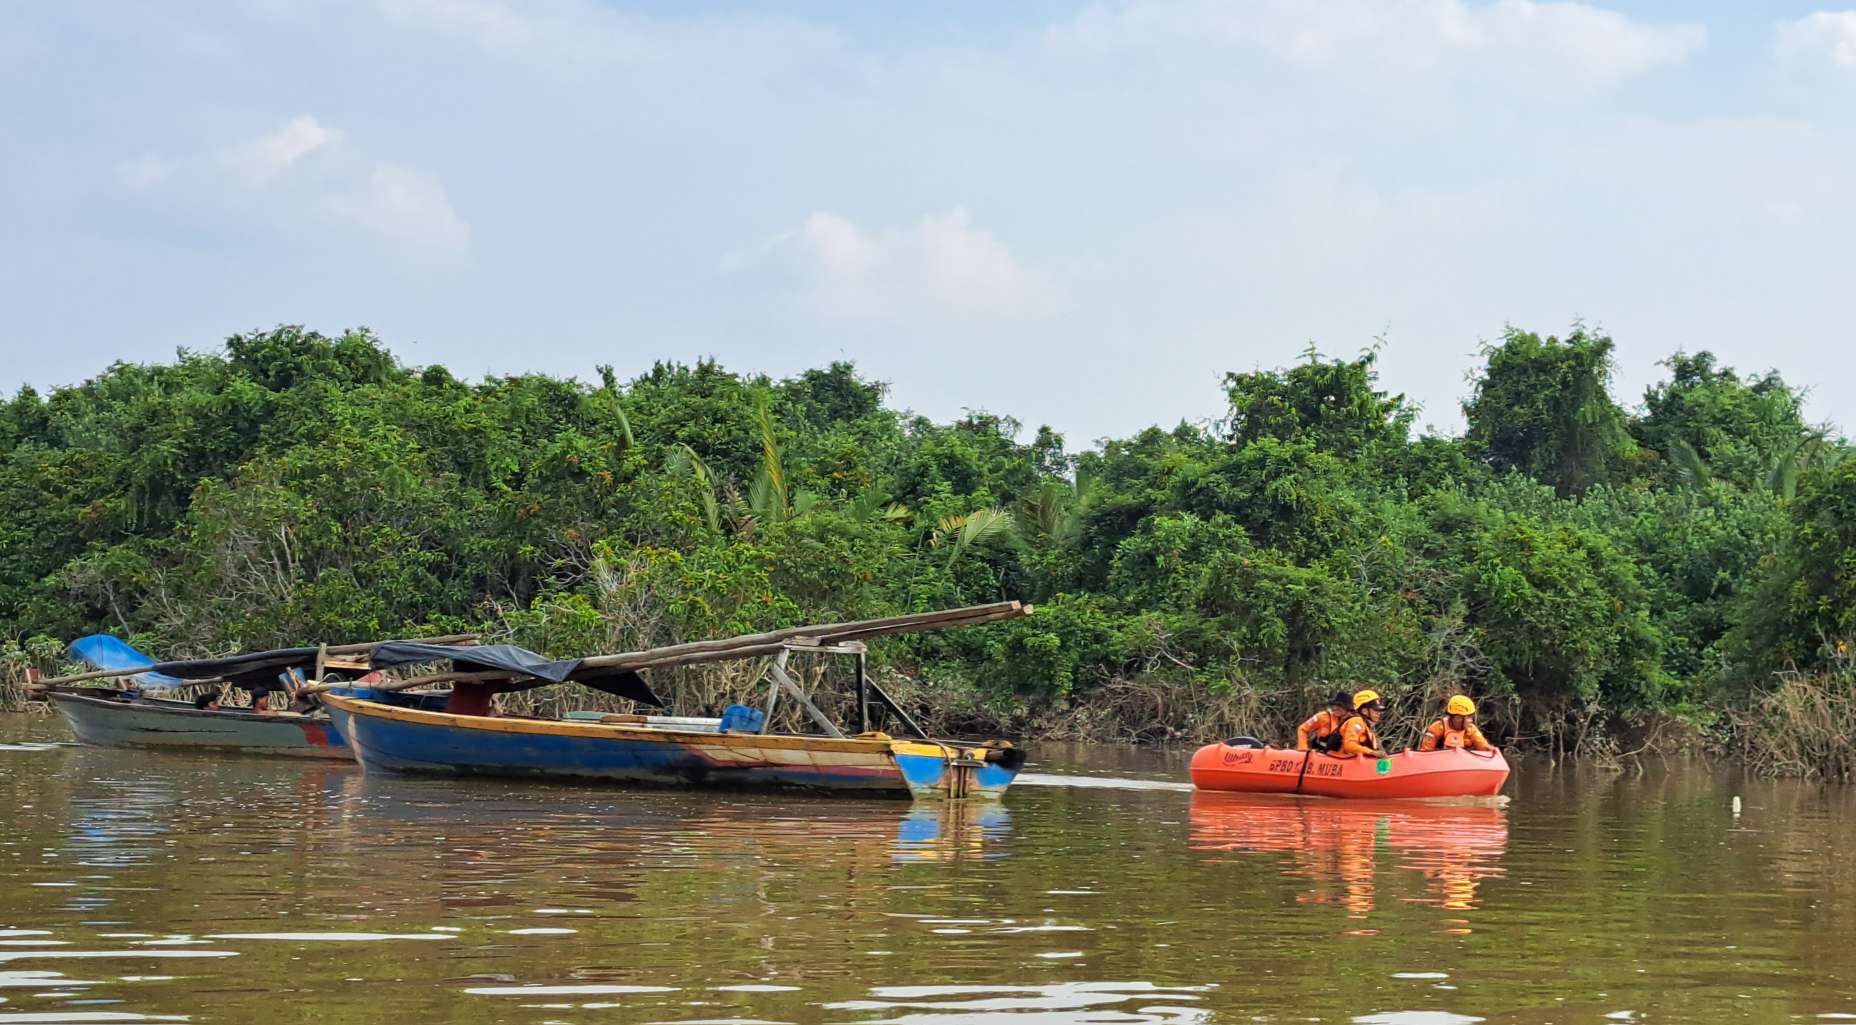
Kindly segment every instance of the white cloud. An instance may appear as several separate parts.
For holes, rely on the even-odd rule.
[[[399,165],[387,163],[375,166],[364,184],[351,192],[334,197],[329,204],[338,216],[387,238],[435,252],[455,253],[469,246],[470,228],[452,205],[442,183],[432,175]]]
[[[296,116],[271,131],[245,141],[176,158],[153,152],[119,163],[114,171],[119,184],[149,200],[175,202],[204,216],[226,216],[245,226],[266,224],[281,233],[292,234],[332,221],[359,227],[399,247],[434,254],[456,254],[469,246],[470,226],[454,207],[442,182],[434,174],[394,161],[377,159],[346,143],[342,132],[307,114]],[[312,154],[324,154],[312,171],[304,164]]]
[[[991,231],[973,224],[967,210],[958,208],[925,216],[910,228],[873,233],[837,214],[821,211],[810,214],[800,228],[778,240],[795,248],[812,287],[812,297],[821,314],[842,319],[890,319],[924,313],[961,316],[1023,313],[1032,295],[1029,277],[1007,248]]]
[[[1799,19],[1779,22],[1777,26],[1777,48],[1782,58],[1794,59],[1827,60],[1842,69],[1856,70],[1856,10],[1841,11],[1819,11]]]
[[[1592,92],[1663,66],[1683,62],[1704,47],[1707,32],[1701,25],[1648,23],[1584,3],[1505,0],[1480,5],[1457,0],[1262,0],[1240,4],[1203,0],[1163,0],[1098,6],[1053,29],[1047,37],[1057,48],[1101,52],[1146,48],[1237,47],[1257,50],[1291,64],[1338,74],[1363,74],[1372,81],[1427,76],[1452,71],[1503,79],[1549,94]]]
[[[340,140],[342,133],[325,127],[313,116],[299,115],[271,132],[225,151],[224,159],[237,175],[249,184],[263,184],[311,154]]]

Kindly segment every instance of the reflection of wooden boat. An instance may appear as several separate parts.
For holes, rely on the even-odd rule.
[[[1339,757],[1321,753],[1215,743],[1202,748],[1191,758],[1191,780],[1199,789],[1256,793],[1287,793],[1346,798],[1422,798],[1496,795],[1506,781],[1510,769],[1499,751],[1475,752],[1456,750],[1399,753],[1385,758]]]
[[[353,757],[329,718],[288,713],[255,714],[246,710],[198,710],[189,702],[130,696],[120,691],[93,688],[48,692],[46,696],[70,724],[80,743],[110,747],[204,749],[272,755],[349,760]]]
[[[549,662],[529,652],[504,646],[434,650],[418,645],[388,645],[374,652],[375,665],[418,664],[446,658],[453,670],[412,677],[394,686],[446,681],[461,689],[521,690],[547,683],[576,682],[647,705],[663,706],[639,673],[645,670],[771,656],[771,686],[764,709],[733,706],[718,720],[608,714],[598,720],[550,720],[497,716],[486,693],[442,712],[390,707],[379,702],[327,694],[326,705],[366,771],[552,778],[618,783],[742,787],[803,787],[843,793],[903,797],[996,796],[1012,783],[1025,757],[1008,744],[932,740],[864,673],[865,639],[891,634],[989,623],[1027,614],[1029,609],[1009,602],[969,609],[810,627],[622,654]],[[794,653],[852,655],[856,664],[856,735],[847,736],[811,700],[785,668]],[[825,735],[770,732],[781,697],[801,708]],[[901,739],[869,730],[872,700],[920,738]]]

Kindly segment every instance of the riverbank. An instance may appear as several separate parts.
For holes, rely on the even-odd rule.
[[[1856,779],[1856,691],[1841,679],[1793,675],[1781,678],[1745,707],[1709,711],[1700,722],[1659,713],[1632,719],[1571,715],[1525,718],[1512,700],[1482,698],[1478,719],[1490,738],[1518,759],[1580,763],[1603,769],[1639,768],[1646,763],[1698,756],[1735,763],[1758,775],[1846,782]],[[1287,700],[1248,690],[1222,691],[1160,679],[1110,682],[1084,696],[1059,703],[1002,702],[970,687],[938,685],[890,671],[881,682],[931,734],[954,737],[1004,737],[1034,747],[1049,743],[1090,743],[1187,750],[1228,736],[1249,735],[1288,745],[1298,724],[1332,691],[1318,691]],[[1391,750],[1413,746],[1447,696],[1393,686],[1383,690],[1389,711],[1378,732]],[[568,685],[500,697],[501,706],[511,713],[552,717],[571,709],[634,710],[621,700]],[[711,715],[732,701],[754,704],[765,696],[741,685],[742,675],[729,673],[691,691],[673,684],[663,695],[673,700],[673,714]],[[825,713],[849,722],[853,712],[848,694],[796,663],[793,671]],[[0,712],[46,716],[49,706],[27,703],[22,674],[0,675]],[[727,670],[699,669],[690,674],[713,676]],[[1516,727],[1525,720],[1534,726],[1530,733]]]

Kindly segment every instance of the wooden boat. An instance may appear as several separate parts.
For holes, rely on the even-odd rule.
[[[45,696],[65,718],[79,742],[92,746],[205,750],[279,756],[352,760],[352,753],[328,717],[283,712],[262,714],[233,709],[204,710],[195,708],[192,702],[133,695],[128,692],[97,687],[47,691]]]
[[[996,797],[1013,781],[1025,755],[1008,744],[932,740],[865,673],[863,639],[888,634],[993,622],[1030,612],[1011,602],[965,610],[814,627],[579,660],[527,663],[521,649],[466,648],[441,653],[411,645],[387,645],[374,652],[375,665],[409,664],[447,657],[455,671],[412,677],[405,686],[439,681],[509,690],[556,682],[579,682],[661,707],[638,672],[647,669],[772,655],[771,686],[764,710],[735,706],[717,720],[625,715],[555,720],[397,708],[378,702],[328,693],[324,702],[365,771],[376,772],[547,778],[615,783],[721,787],[802,787],[837,793],[920,798]],[[794,652],[852,655],[857,660],[857,735],[847,735],[819,710],[784,669]],[[769,732],[782,694],[798,704],[824,735]],[[900,739],[868,729],[872,699],[920,739]],[[488,711],[488,701],[464,703]]]
[[[66,719],[78,741],[92,746],[171,749],[351,761],[354,756],[326,713],[320,710],[259,712],[251,708],[200,708],[195,703],[161,696],[191,688],[220,688],[230,683],[255,695],[290,687],[279,680],[301,677],[296,667],[314,664],[367,671],[367,664],[342,657],[366,654],[375,644],[269,650],[213,659],[158,662],[113,636],[93,635],[71,643],[72,655],[93,667],[90,671],[40,682],[38,692]],[[404,704],[430,703],[428,695],[382,693],[347,684],[344,692]],[[113,678],[124,686],[78,686],[74,683]],[[430,641],[456,643],[470,637],[459,635]]]
[[[952,797],[997,795],[1009,785],[1023,762],[1023,754],[1014,748],[894,739],[884,736],[830,737],[723,732],[637,723],[614,723],[457,715],[403,708],[329,695],[325,703],[365,770],[394,773],[523,776],[596,781],[728,787],[804,787],[881,796]]]
[[[1222,742],[1205,746],[1194,754],[1189,768],[1193,784],[1202,790],[1296,794],[1348,798],[1427,798],[1496,795],[1509,775],[1509,767],[1499,751],[1475,752],[1454,749],[1431,752],[1408,751],[1382,758],[1340,757],[1324,753],[1238,745]]]

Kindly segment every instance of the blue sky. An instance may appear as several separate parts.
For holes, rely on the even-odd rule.
[[[1219,413],[1221,372],[1290,363],[1309,345],[1348,355],[1383,339],[1385,383],[1424,403],[1424,422],[1453,431],[1478,346],[1511,324],[1558,333],[1578,319],[1610,330],[1620,346],[1619,397],[1633,403],[1669,352],[1709,348],[1745,372],[1775,368],[1810,389],[1813,416],[1853,424],[1856,314],[1856,12],[1805,3],[1543,3],[1530,0],[1298,0],[897,4],[440,0],[277,0],[142,6],[76,1],[11,7],[0,19],[1,252],[0,389],[78,382],[118,359],[146,362],[274,323],[374,327],[408,363],[444,362],[461,373],[641,371],[657,360],[717,356],[733,368],[784,374],[846,356],[892,386],[897,403],[941,418],[979,407],[1058,427],[1075,443]]]

